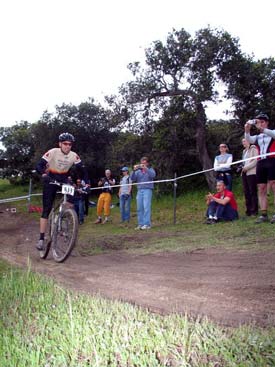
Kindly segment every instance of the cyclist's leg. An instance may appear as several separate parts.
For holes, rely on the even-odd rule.
[[[54,185],[50,185],[49,183],[44,183],[43,190],[43,209],[42,214],[40,220],[40,236],[39,241],[36,247],[37,247],[38,250],[42,249],[48,222],[48,218],[52,208],[55,197],[58,187]]]

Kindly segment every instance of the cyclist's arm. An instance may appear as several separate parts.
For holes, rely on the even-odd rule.
[[[44,175],[48,174],[47,173],[47,168],[48,162],[43,158],[41,158],[39,162],[38,162],[36,166],[36,170],[39,174]]]

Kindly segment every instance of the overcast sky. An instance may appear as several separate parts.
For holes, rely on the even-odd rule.
[[[9,126],[20,120],[36,121],[45,110],[53,111],[55,106],[64,103],[78,104],[92,97],[101,103],[104,95],[116,93],[119,86],[131,77],[126,65],[133,61],[142,61],[145,49],[155,40],[165,40],[167,35],[173,28],[178,29],[184,28],[193,35],[199,29],[208,25],[226,30],[233,36],[238,37],[243,51],[250,54],[254,53],[257,58],[275,56],[274,27],[275,0],[262,0],[258,2],[243,0],[169,0],[42,0],[0,0],[0,45],[1,49],[0,62],[0,126]],[[210,117],[219,117],[222,108],[208,111]]]

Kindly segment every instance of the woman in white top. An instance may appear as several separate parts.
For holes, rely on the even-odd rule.
[[[250,145],[249,141],[245,139],[242,139],[242,144],[244,148],[242,156],[242,159],[247,159],[243,164],[242,173],[241,172],[242,177],[243,189],[245,197],[246,211],[246,216],[254,216],[258,214],[258,205],[257,186],[256,171],[257,159],[248,160],[250,158],[252,158],[258,155],[258,151],[255,145]]]
[[[233,158],[232,154],[228,153],[229,149],[226,143],[221,143],[219,147],[220,153],[220,155],[216,156],[214,162],[214,170],[216,173],[216,179],[224,181],[225,185],[228,190],[232,191],[232,181],[231,168],[231,164],[233,160]]]

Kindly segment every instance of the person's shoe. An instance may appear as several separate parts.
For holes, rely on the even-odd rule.
[[[270,222],[272,224],[274,224],[275,222],[275,214],[274,214],[271,219]]]
[[[141,230],[142,226],[138,225],[139,226],[135,227],[135,230]]]
[[[99,224],[103,221],[101,220],[103,219],[99,218],[93,223],[95,224]]]
[[[262,216],[259,216],[257,220],[256,219],[255,224],[260,224],[266,222],[268,222],[268,216],[260,215]]]
[[[205,224],[212,224],[212,220],[214,219],[211,218],[207,218],[205,222]]]
[[[36,249],[39,251],[42,251],[44,248],[44,240],[40,239],[36,245]]]
[[[108,218],[105,218],[102,222],[101,224],[105,224],[108,223],[109,219],[108,221]]]
[[[210,224],[212,225],[213,224],[217,224],[218,223],[218,219],[213,219],[215,218],[212,219]]]
[[[147,225],[143,225],[140,229],[142,230],[146,230],[151,229],[151,227]]]

